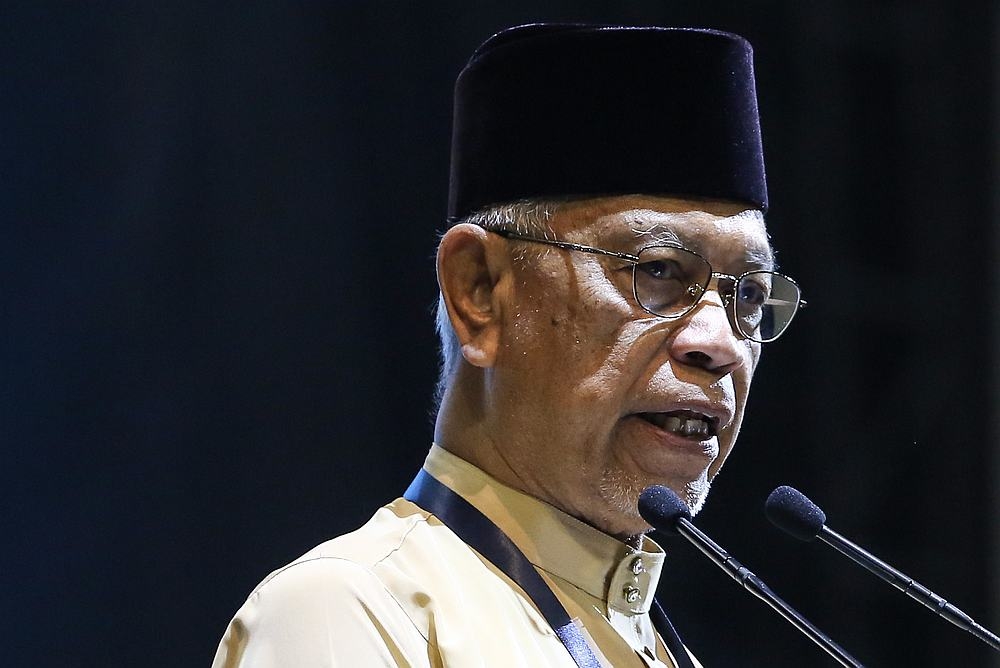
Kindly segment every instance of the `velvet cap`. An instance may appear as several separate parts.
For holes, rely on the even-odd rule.
[[[532,24],[503,30],[482,44],[459,75],[455,87],[448,218],[452,223],[486,206],[530,198],[641,194],[704,197],[745,202],[765,212],[768,206],[751,45],[739,35],[713,30],[677,28],[600,26],[571,24]]]

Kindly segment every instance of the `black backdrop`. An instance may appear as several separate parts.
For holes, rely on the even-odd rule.
[[[815,544],[794,544],[765,523],[760,503],[774,485],[794,483],[826,507],[831,523],[996,628],[1000,590],[996,428],[996,176],[997,4],[971,1],[719,2],[425,2],[29,3],[0,11],[0,137],[3,304],[3,585],[0,607],[5,666],[207,665],[231,615],[262,575],[327,537],[351,529],[403,489],[425,454],[431,436],[430,399],[435,373],[433,250],[445,208],[451,84],[466,57],[483,38],[505,25],[543,19],[724,27],[755,42],[772,205],[769,222],[785,268],[802,282],[811,305],[785,339],[767,348],[751,397],[749,422],[698,523],[848,649],[872,666],[998,666],[988,649]],[[833,665],[781,621],[683,545],[668,543],[670,568],[662,589],[680,628],[708,667]]]

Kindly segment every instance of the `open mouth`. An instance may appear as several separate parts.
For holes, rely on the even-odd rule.
[[[665,431],[687,438],[702,440],[716,436],[718,431],[718,420],[690,410],[680,410],[662,413],[639,413],[637,416]]]

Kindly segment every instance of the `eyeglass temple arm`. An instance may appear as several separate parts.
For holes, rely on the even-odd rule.
[[[790,305],[796,302],[789,300],[769,298],[765,300],[765,304],[772,305]],[[807,306],[808,302],[800,299],[797,303],[799,308],[803,308]]]
[[[533,237],[505,230],[495,230],[487,228],[487,230],[505,238],[514,239],[548,245],[569,250],[595,254],[611,257],[634,263],[638,262],[638,256],[626,253],[616,252],[570,242],[552,240]]]

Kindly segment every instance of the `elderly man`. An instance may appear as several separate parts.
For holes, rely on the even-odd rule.
[[[220,644],[215,666],[696,666],[653,597],[664,557],[635,508],[638,495],[649,484],[668,485],[696,511],[736,440],[761,345],[781,335],[801,302],[795,282],[777,273],[762,215],[767,204],[750,46],[739,37],[716,31],[533,24],[501,32],[478,49],[456,83],[449,228],[437,250],[443,359],[434,447],[410,489],[355,532],[325,543],[264,579],[237,614]]]

